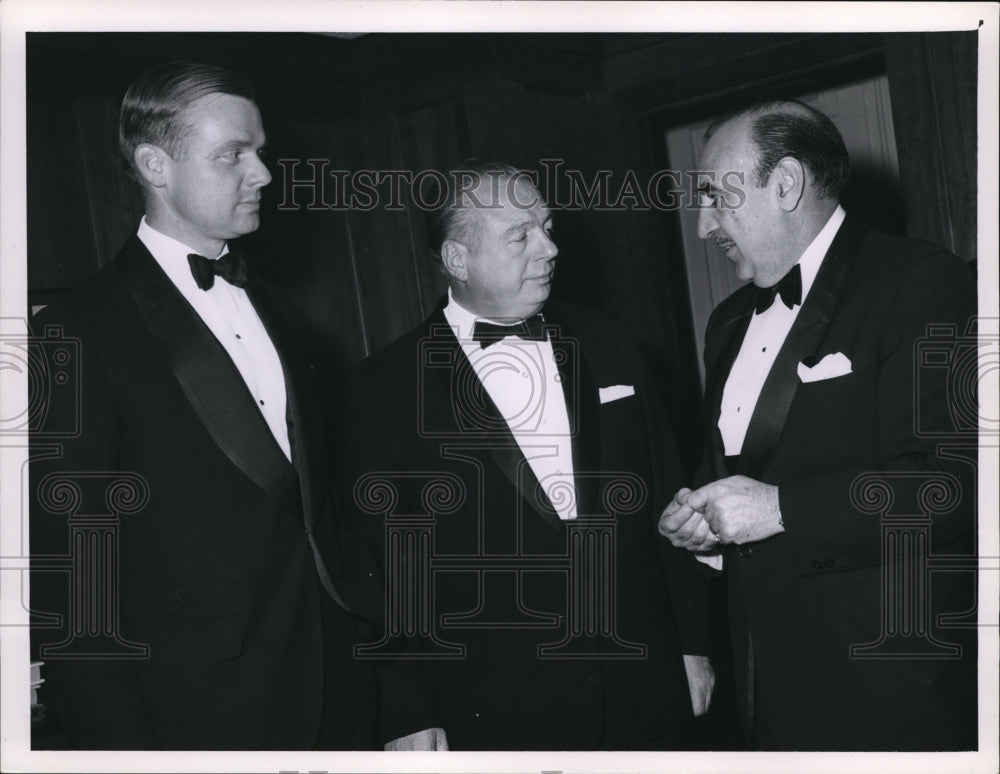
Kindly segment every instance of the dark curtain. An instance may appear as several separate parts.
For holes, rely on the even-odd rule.
[[[941,33],[902,33],[885,35],[885,50],[908,234],[943,245],[966,260],[977,259],[977,89],[978,31]]]

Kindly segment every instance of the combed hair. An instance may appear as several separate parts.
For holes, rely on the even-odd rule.
[[[720,126],[743,116],[751,116],[750,133],[753,144],[751,156],[754,162],[753,173],[758,187],[764,187],[780,159],[788,157],[795,158],[808,170],[820,198],[838,200],[850,177],[850,165],[848,153],[841,134],[827,115],[805,104],[794,100],[773,100],[756,104],[727,115],[713,122],[706,132],[704,139],[709,140]]]
[[[183,122],[183,113],[195,100],[210,94],[227,94],[255,101],[253,89],[241,75],[225,68],[194,62],[173,61],[157,65],[144,72],[132,83],[124,96],[120,112],[119,133],[119,146],[130,172],[138,178],[134,165],[134,153],[139,144],[148,143],[162,148],[172,157],[177,158],[182,150],[183,141],[190,128]]]
[[[449,239],[469,243],[475,239],[474,221],[470,216],[470,208],[467,204],[468,192],[477,188],[483,180],[494,178],[500,180],[523,176],[525,172],[507,163],[469,159],[435,177],[437,189],[429,199],[436,205],[427,210],[427,246],[433,259],[440,262],[442,245]]]

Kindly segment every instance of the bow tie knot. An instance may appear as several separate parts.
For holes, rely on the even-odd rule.
[[[797,304],[801,304],[802,291],[801,272],[800,265],[796,264],[777,284],[766,288],[757,288],[755,299],[755,311],[758,315],[770,308],[776,297],[780,295],[782,301],[787,308],[791,309]]]
[[[188,260],[192,275],[199,288],[206,291],[213,287],[216,275],[235,287],[243,288],[248,285],[248,277],[245,261],[240,253],[236,251],[231,251],[222,257],[214,260],[193,253],[188,255]]]
[[[544,319],[541,313],[536,314],[520,322],[510,325],[501,325],[482,320],[476,321],[472,337],[483,349],[510,336],[516,336],[525,340],[545,341],[546,337],[544,326]]]

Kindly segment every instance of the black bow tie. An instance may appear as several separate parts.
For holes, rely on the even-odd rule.
[[[215,260],[209,259],[197,254],[188,254],[188,261],[193,276],[199,288],[206,291],[213,287],[216,274],[229,283],[237,287],[244,288],[248,283],[247,271],[244,259],[240,253],[235,251],[231,251],[223,257]]]
[[[475,323],[473,335],[473,340],[485,348],[510,336],[516,336],[526,340],[544,341],[547,337],[544,328],[544,318],[540,312],[529,318],[513,325],[500,325],[481,320]]]
[[[780,295],[783,303],[791,310],[796,304],[801,304],[802,287],[800,264],[796,264],[776,285],[766,288],[757,288],[755,299],[755,310],[758,314],[768,309],[773,303],[776,296]]]

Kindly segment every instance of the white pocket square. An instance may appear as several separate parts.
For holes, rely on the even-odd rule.
[[[599,399],[601,404],[603,404],[631,396],[635,395],[635,388],[631,385],[612,385],[614,386],[602,387],[599,388]]]
[[[807,383],[830,379],[853,373],[851,361],[841,352],[828,354],[813,367],[809,367],[800,362],[797,368],[797,372],[801,382]]]

